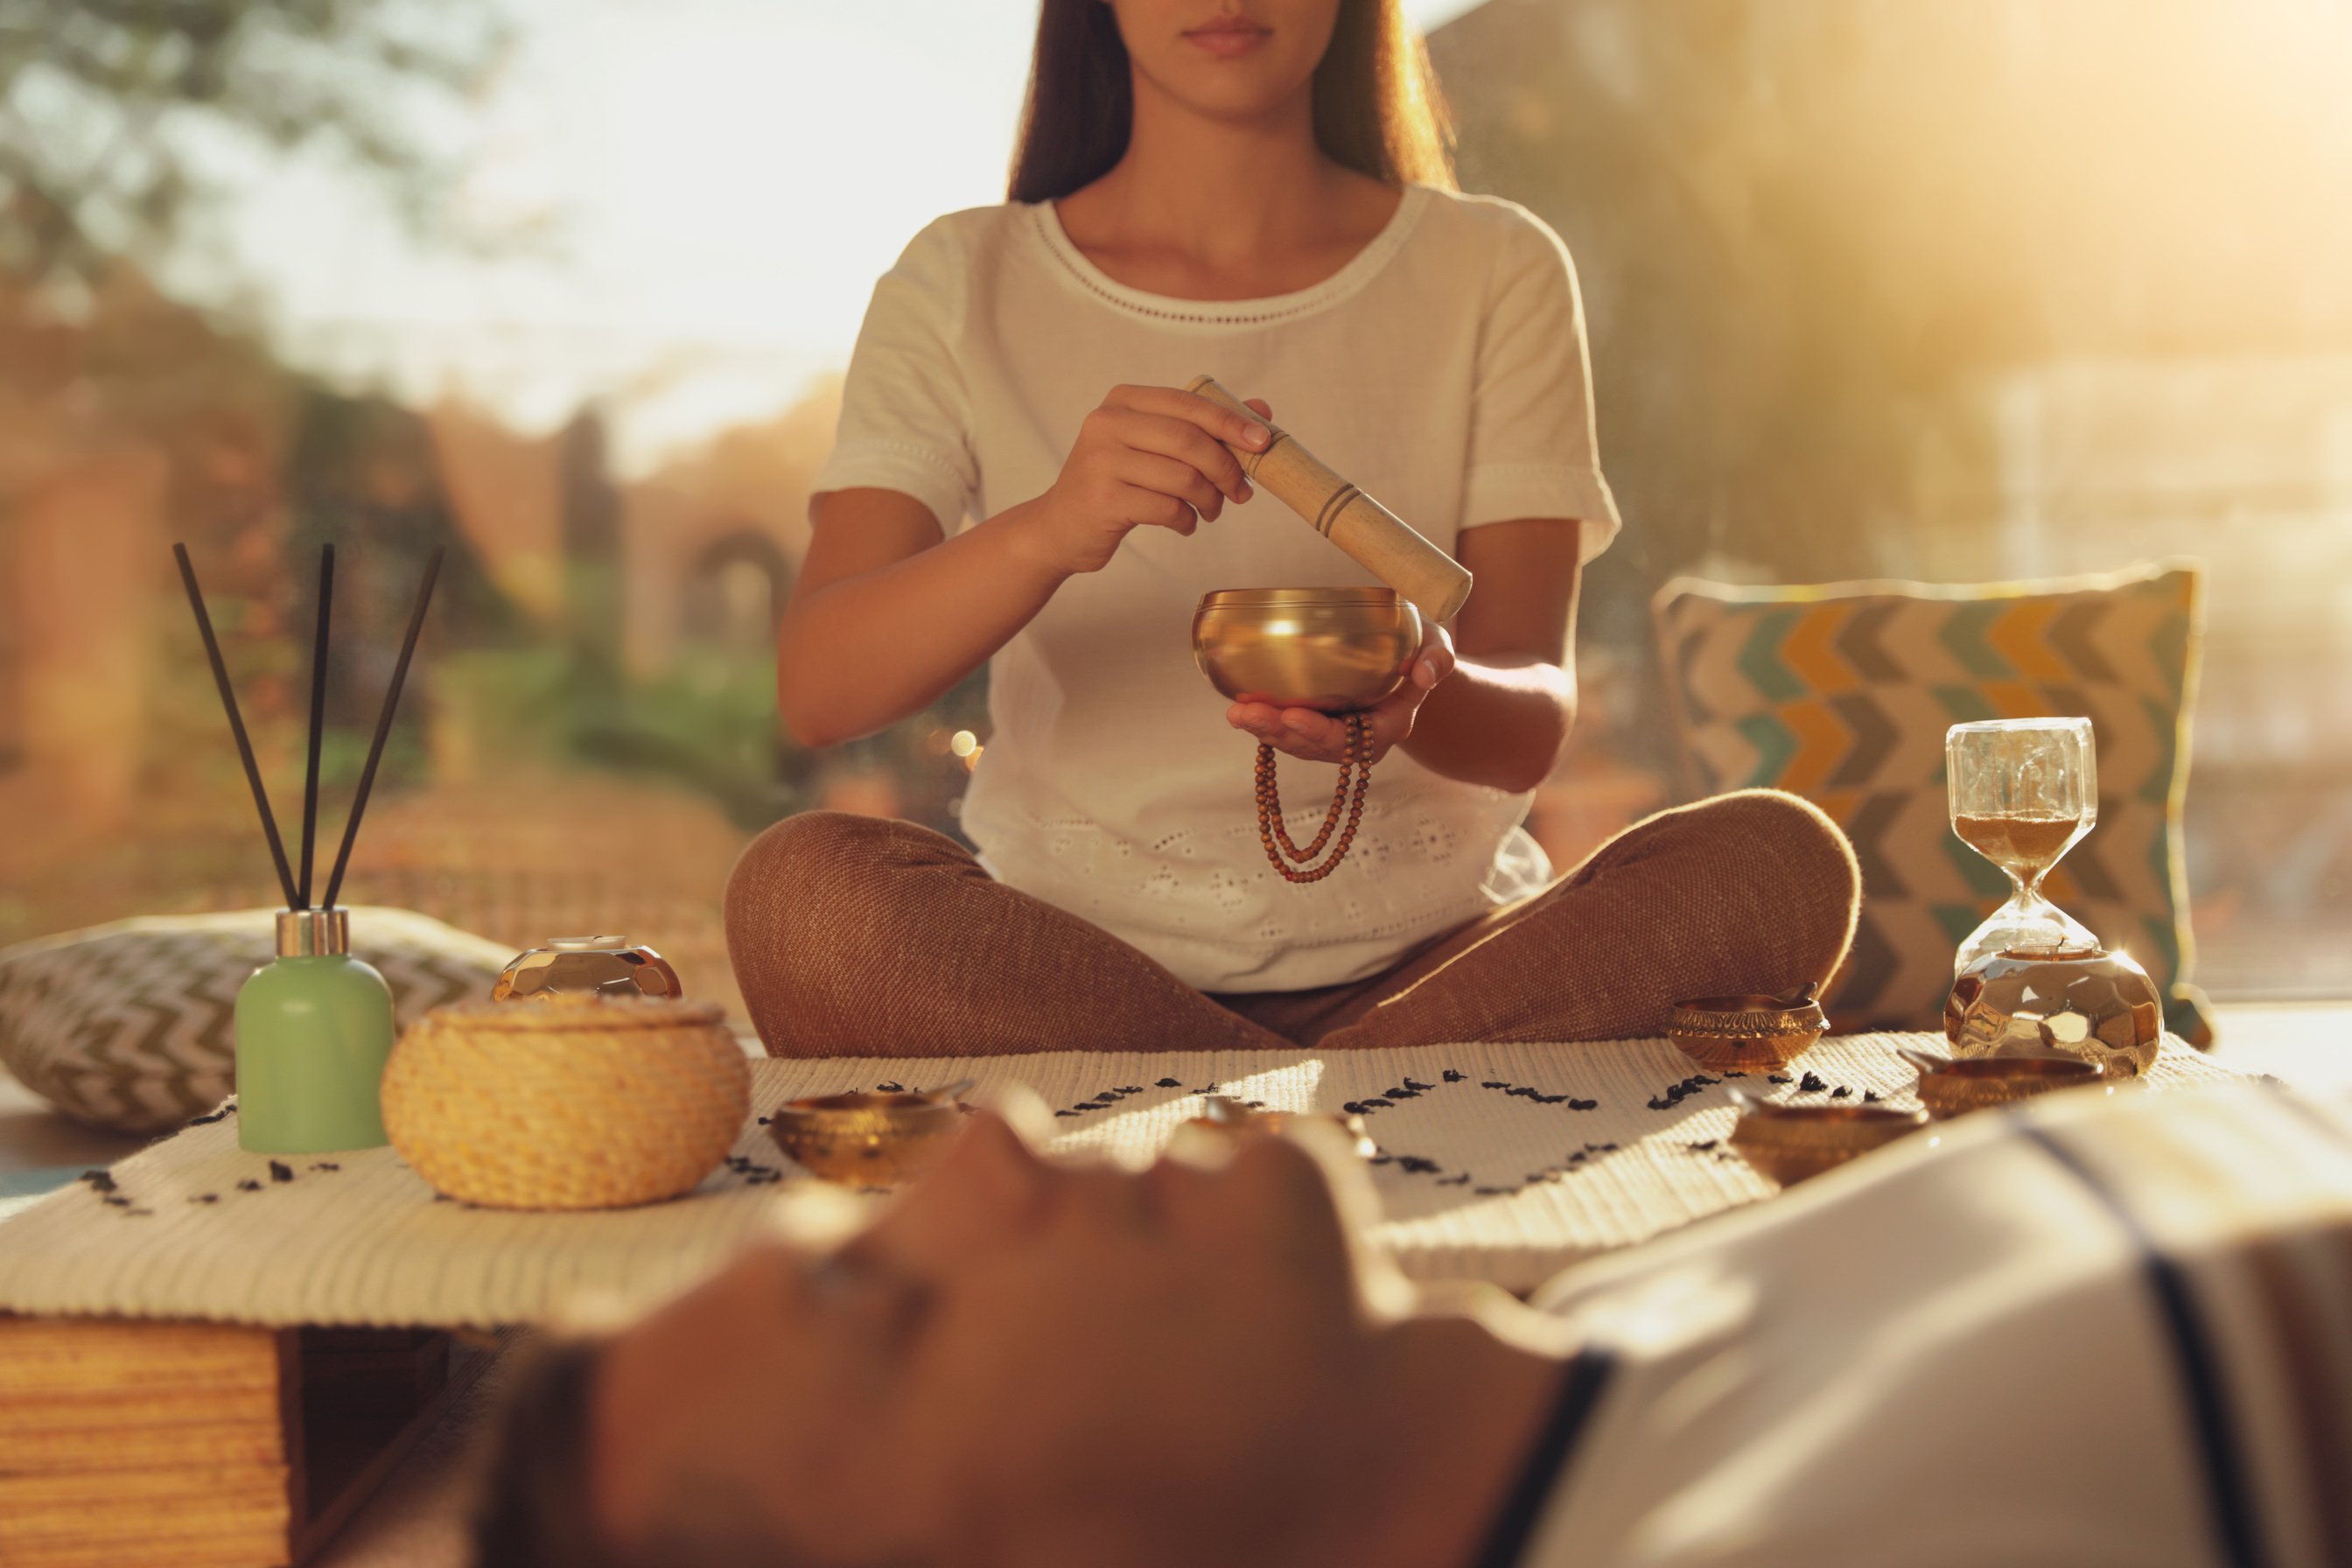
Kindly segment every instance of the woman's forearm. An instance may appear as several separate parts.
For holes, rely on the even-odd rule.
[[[780,627],[778,695],[781,714],[796,741],[820,748],[868,734],[924,708],[980,666],[1035,616],[1067,575],[1029,544],[1025,502],[895,563],[816,589],[793,602]]]
[[[1538,660],[1494,660],[1463,658],[1421,705],[1402,750],[1424,765],[1447,777],[1517,793],[1534,789],[1549,775],[1563,752],[1576,717],[1577,689],[1573,673],[1557,664]]]

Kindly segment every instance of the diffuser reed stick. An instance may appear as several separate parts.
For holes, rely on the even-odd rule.
[[[334,908],[356,836],[371,791],[444,556],[444,551],[437,547],[429,560],[379,716],[322,902],[324,909]]]
[[[324,698],[328,662],[334,568],[334,545],[330,542],[322,544],[312,660],[307,758],[298,891],[299,908],[310,908],[324,713]]]
[[[238,708],[215,634],[184,543],[174,543],[173,552],[239,755],[254,798],[276,871],[289,909],[297,907],[297,889],[250,742]]]

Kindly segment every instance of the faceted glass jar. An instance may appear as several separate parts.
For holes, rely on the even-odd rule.
[[[493,1001],[530,1000],[558,994],[676,997],[683,994],[676,970],[655,951],[613,933],[553,939],[544,947],[528,950],[510,962],[498,977],[491,994]]]
[[[2043,946],[2008,949],[1979,960],[1961,972],[1944,1007],[1946,1034],[1958,1058],[2063,1054],[2097,1063],[2112,1077],[2136,1074],[2153,1065],[2163,1028],[2160,996],[2146,972],[2127,955],[2090,947]]]

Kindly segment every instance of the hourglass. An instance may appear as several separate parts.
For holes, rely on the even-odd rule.
[[[2049,871],[2097,822],[2097,784],[2093,726],[2085,718],[1997,720],[1952,726],[1946,740],[1950,821],[1955,835],[2008,876],[2013,893],[1958,949],[1956,973],[1993,954],[2018,949],[2096,950],[2096,936],[2042,894],[2039,887]]]

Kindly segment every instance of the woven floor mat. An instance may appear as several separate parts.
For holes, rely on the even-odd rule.
[[[1776,1191],[1722,1145],[1734,1118],[1723,1087],[1663,1040],[1579,1045],[1464,1045],[1329,1054],[1310,1051],[1129,1055],[1070,1052],[983,1059],[837,1059],[755,1062],[754,1113],[795,1096],[886,1086],[928,1087],[972,1074],[984,1085],[1024,1081],[1055,1109],[1059,1148],[1158,1149],[1211,1088],[1273,1109],[1362,1111],[1381,1148],[1373,1173],[1385,1211],[1376,1239],[1414,1277],[1480,1279],[1524,1290],[1575,1259],[1616,1248]],[[509,1214],[440,1200],[389,1150],[278,1159],[238,1150],[233,1116],[184,1131],[118,1164],[103,1182],[80,1181],[0,1224],[0,1311],[189,1317],[272,1324],[488,1326],[544,1321],[585,1292],[634,1300],[688,1283],[772,1219],[771,1205],[810,1180],[782,1158],[756,1121],[747,1124],[730,1163],[683,1199],[632,1210],[569,1215]],[[1916,1103],[1896,1044],[1942,1045],[1936,1036],[1866,1035],[1823,1039],[1783,1082],[1748,1081],[1779,1099]],[[2146,1084],[2155,1089],[2228,1081],[2234,1076],[2170,1038]]]

